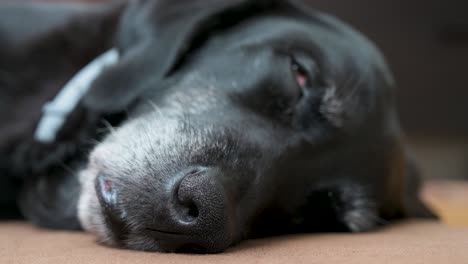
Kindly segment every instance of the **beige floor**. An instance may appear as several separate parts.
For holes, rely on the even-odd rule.
[[[268,239],[247,241],[223,254],[202,256],[146,253],[107,248],[96,243],[93,236],[82,233],[52,232],[35,228],[25,223],[0,223],[0,263],[28,264],[33,263],[56,264],[74,263],[78,264],[85,263],[95,264],[116,263],[220,263],[240,263],[244,264],[255,263],[332,263],[362,264],[399,263],[424,264],[433,263],[468,264],[468,182],[432,182],[424,187],[423,197],[442,217],[447,224],[416,220],[399,223],[378,231],[365,234],[317,234],[290,236]]]
[[[262,240],[247,241],[223,254],[211,255],[185,255],[146,253],[121,250],[107,248],[96,244],[92,236],[80,233],[51,232],[37,229],[23,223],[14,223],[0,224],[0,263],[31,264],[35,263],[54,264],[74,263],[78,264],[87,263],[93,264],[120,263],[179,263],[183,264],[192,263],[214,263],[218,264],[227,263],[245,264],[254,263],[322,263],[331,264],[335,263],[360,264],[366,263],[379,264],[383,263],[414,264],[443,263],[458,264],[468,264],[468,228],[458,228],[446,226],[436,222],[411,221],[398,224],[378,232],[358,235],[335,234],[319,235],[306,235],[292,236]]]
[[[454,226],[464,226],[468,227],[468,181],[446,181],[438,180],[436,181],[431,181],[425,184],[422,193],[422,198],[438,215],[446,224]]]

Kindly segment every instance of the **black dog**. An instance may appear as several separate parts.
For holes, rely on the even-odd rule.
[[[83,228],[96,234],[103,243],[137,250],[179,252],[193,251],[218,252],[245,238],[296,232],[329,231],[366,232],[387,221],[405,216],[428,216],[432,215],[417,199],[418,184],[415,173],[405,153],[395,109],[392,77],[379,51],[365,38],[335,18],[310,10],[299,1],[261,0],[141,0],[104,5],[5,5],[0,7],[0,169],[2,211],[5,216],[13,214],[17,205],[25,217],[39,225],[52,228],[76,229]],[[70,115],[41,110],[48,101],[53,101],[70,78],[94,59],[112,49],[118,52],[119,60],[98,75]],[[43,118],[55,114],[66,119],[51,141],[40,141],[36,134]]]

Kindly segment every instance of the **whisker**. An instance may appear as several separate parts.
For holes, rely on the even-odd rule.
[[[155,103],[151,100],[148,100],[147,103],[149,103],[158,114],[162,117],[164,117],[164,115],[160,107]]]

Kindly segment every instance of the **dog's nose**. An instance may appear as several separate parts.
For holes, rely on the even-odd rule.
[[[122,210],[119,200],[119,187],[105,175],[98,175],[96,183],[96,190],[106,222],[113,236],[123,241],[130,231],[126,226],[125,220],[131,215],[137,215],[142,214],[151,215],[151,222],[145,223],[146,228],[149,232],[145,235],[153,237],[161,251],[168,252],[193,253],[215,253],[223,251],[233,243],[233,226],[232,215],[225,190],[220,180],[222,173],[219,169],[211,168],[198,168],[182,172],[166,185],[166,190],[158,190],[155,195],[157,199],[154,209],[149,212],[136,212],[137,209]]]
[[[172,189],[173,197],[169,199],[172,204],[165,208],[172,208],[172,213],[165,215],[170,217],[161,223],[166,223],[167,231],[161,230],[155,232],[156,239],[160,242],[161,249],[168,252],[213,253],[223,251],[232,243],[231,239],[232,235],[226,196],[225,191],[219,179],[220,170],[203,168],[191,170],[183,176],[180,181],[173,183]]]

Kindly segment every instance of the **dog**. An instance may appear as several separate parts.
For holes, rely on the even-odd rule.
[[[101,4],[8,4],[0,6],[0,139],[1,209],[4,218],[20,214],[36,225],[53,229],[86,230],[96,235],[101,243],[110,246],[144,251],[218,253],[245,239],[292,233],[317,232],[367,232],[401,217],[435,217],[416,196],[420,185],[417,171],[405,145],[396,110],[393,77],[381,53],[367,38],[336,18],[312,9],[298,0],[136,0]],[[77,74],[81,76],[76,87],[63,88]],[[105,63],[92,74],[78,72]],[[60,92],[75,94],[78,88],[83,92],[77,96],[59,96]],[[55,125],[46,122],[47,118],[55,120]]]

